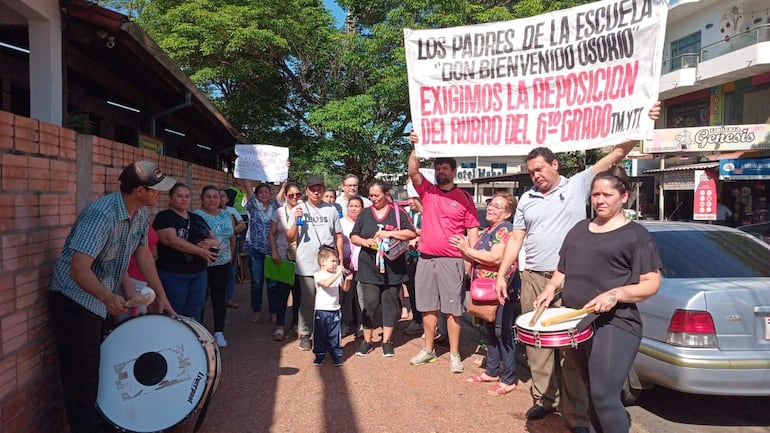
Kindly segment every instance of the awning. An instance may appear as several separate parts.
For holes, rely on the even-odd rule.
[[[700,163],[681,165],[663,168],[664,169],[654,169],[646,170],[645,173],[658,173],[678,171],[699,170],[719,167],[719,162],[706,162],[704,163]]]
[[[735,159],[756,158],[770,155],[770,153],[766,150],[744,150],[740,151],[736,151],[719,153],[705,156],[711,161],[718,161],[728,159]]]

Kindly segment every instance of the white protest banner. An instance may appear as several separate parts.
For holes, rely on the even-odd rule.
[[[288,168],[289,148],[268,145],[248,144],[235,146],[236,159],[234,173],[235,178],[255,180],[267,182],[280,182],[288,179]]]
[[[545,146],[556,152],[588,149],[652,137],[653,123],[646,114],[657,99],[667,12],[667,0],[606,0],[524,19],[452,28],[423,30],[404,29],[412,124],[421,139],[415,149],[419,157],[525,155],[534,147]]]

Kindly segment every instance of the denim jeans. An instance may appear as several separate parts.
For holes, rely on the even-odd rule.
[[[202,313],[205,303],[207,288],[207,270],[205,269],[197,273],[191,274],[186,274],[176,273],[158,270],[158,274],[165,290],[168,299],[171,305],[178,314],[192,318],[202,324]]]
[[[301,289],[299,283],[296,278],[294,283],[291,287],[292,305],[292,324],[291,322],[293,328],[298,328],[299,316],[300,309],[301,303]]]
[[[267,292],[269,313],[276,315],[276,326],[280,327],[284,326],[288,299],[289,294],[292,288],[291,285],[278,281],[270,279],[267,279]]]
[[[515,311],[515,302],[508,302],[499,306],[495,322],[485,322],[485,328],[487,340],[487,345],[486,374],[491,377],[500,377],[501,382],[507,385],[511,385],[515,383],[515,372],[516,368],[515,351],[515,345],[512,328],[514,320]],[[502,368],[502,375],[499,374]]]
[[[262,253],[251,247],[247,247],[247,255],[249,263],[251,286],[251,307],[253,312],[261,312],[263,300],[262,298],[264,283],[264,261],[266,254]]]
[[[515,357],[515,345],[512,327],[514,322],[516,302],[513,302],[515,295],[521,284],[517,272],[513,283],[509,290],[510,301],[498,307],[496,318],[494,322],[485,322],[485,328],[487,339],[487,347],[486,374],[491,377],[500,377],[500,381],[508,386],[515,383],[516,362]],[[502,374],[499,373],[502,368]]]

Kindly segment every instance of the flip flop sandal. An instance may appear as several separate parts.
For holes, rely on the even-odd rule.
[[[475,375],[468,377],[467,381],[471,383],[475,383],[494,382],[498,382],[500,378],[485,379],[483,375]]]
[[[492,395],[504,395],[509,393],[515,389],[515,387],[510,389],[506,389],[501,383],[498,383],[491,387],[488,393]]]

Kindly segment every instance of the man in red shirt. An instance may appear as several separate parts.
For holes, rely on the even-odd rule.
[[[459,351],[459,345],[463,304],[463,282],[465,271],[464,261],[458,249],[449,244],[449,240],[453,235],[467,236],[471,245],[477,243],[479,222],[473,199],[469,193],[454,185],[457,164],[454,158],[438,158],[434,160],[435,186],[419,172],[420,162],[413,149],[408,164],[408,173],[415,189],[422,200],[423,210],[422,231],[418,248],[420,253],[415,278],[417,310],[422,312],[425,341],[425,347],[409,362],[413,365],[421,365],[438,360],[434,348],[434,340],[439,310],[447,315],[447,326],[450,349],[450,372],[462,373],[464,369]],[[414,130],[409,137],[413,145],[419,140]]]

